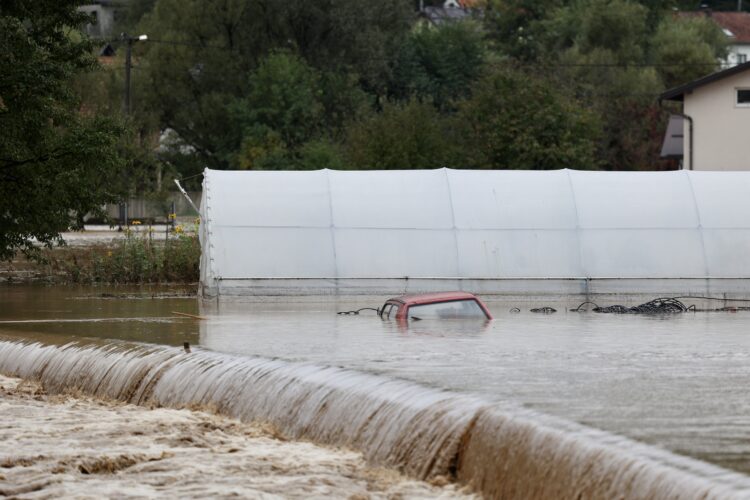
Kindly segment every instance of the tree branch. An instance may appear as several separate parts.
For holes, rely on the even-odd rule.
[[[49,161],[56,160],[72,155],[72,151],[62,151],[58,150],[47,154],[31,158],[20,160],[3,158],[1,159],[2,163],[0,167],[9,169],[18,167],[33,163],[44,163]]]

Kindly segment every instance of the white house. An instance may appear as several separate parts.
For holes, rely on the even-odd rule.
[[[727,170],[731,171],[750,170],[750,62],[746,62],[712,74],[665,92],[660,97],[660,101],[675,101],[682,102],[682,112],[677,118],[683,118],[682,148],[684,169],[693,170]],[[661,156],[667,156],[664,151],[669,149],[669,141],[679,143],[679,134],[674,131],[674,122],[668,132]],[[673,157],[675,152],[671,151]]]
[[[726,58],[721,60],[722,66],[725,68],[750,61],[750,13],[746,12],[715,12],[710,9],[705,9],[700,11],[688,12],[680,13],[680,15],[690,17],[700,17],[704,16],[714,21],[723,32],[727,39],[727,46],[728,52]]]
[[[110,37],[113,33],[117,11],[121,10],[123,5],[123,0],[97,0],[83,4],[78,7],[79,11],[87,13],[93,17],[92,22],[83,27],[84,31],[92,38],[105,38]]]
[[[476,0],[444,0],[442,6],[425,6],[423,1],[420,2],[419,7],[418,18],[427,25],[438,26],[447,23],[459,21],[476,16],[479,11],[476,7]]]
[[[728,55],[726,60],[722,61],[724,67],[728,67],[744,63],[750,61],[750,13],[744,12],[714,12],[709,15],[719,26],[727,37],[728,41]]]

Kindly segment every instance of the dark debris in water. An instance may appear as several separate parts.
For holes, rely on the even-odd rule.
[[[547,314],[551,314],[557,312],[557,310],[551,307],[548,307],[544,306],[546,307],[534,308],[530,309],[530,312],[534,313]]]
[[[587,301],[581,304],[576,308],[570,310],[577,312],[587,311],[583,306],[590,305],[594,306],[591,310],[598,313],[619,314],[672,314],[690,311],[695,311],[695,306],[687,306],[682,302],[675,298],[658,298],[648,302],[632,307],[621,305],[614,305],[602,307],[593,302]]]

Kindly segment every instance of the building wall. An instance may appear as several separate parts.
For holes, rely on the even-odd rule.
[[[85,31],[91,38],[102,38],[111,36],[114,25],[114,19],[116,6],[96,3],[81,5],[77,10],[95,16],[95,22],[84,26]]]
[[[169,220],[169,214],[173,201],[175,205],[175,213],[178,218],[183,218],[193,219],[199,215],[189,204],[182,194],[178,193],[172,193],[163,201],[150,200],[143,198],[132,198],[128,200],[127,216],[130,221],[135,220],[139,220],[144,221],[148,220],[165,221]],[[120,208],[118,204],[107,204],[105,210],[108,216],[114,220],[118,220],[120,216]],[[200,205],[202,194],[201,192],[190,192],[189,195],[196,205]]]
[[[740,73],[700,87],[684,96],[684,112],[693,119],[693,150],[691,166],[689,123],[685,119],[685,143],[684,164],[686,169],[701,170],[750,170],[750,107],[741,107],[736,105],[736,89],[741,88],[750,89],[750,70]]]
[[[722,61],[722,67],[725,68],[731,67],[745,62],[750,61],[750,44],[734,44],[729,46],[729,51],[727,57],[727,59]]]

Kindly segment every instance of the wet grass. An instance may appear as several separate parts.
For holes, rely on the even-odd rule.
[[[132,234],[127,237],[109,244],[100,244],[82,247],[67,246],[43,250],[42,260],[38,262],[28,261],[13,262],[16,272],[14,278],[7,281],[43,281],[58,284],[141,284],[164,283],[196,283],[199,279],[200,244],[196,235],[177,234],[166,240],[154,240],[145,235]]]

